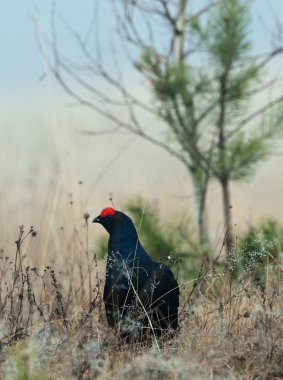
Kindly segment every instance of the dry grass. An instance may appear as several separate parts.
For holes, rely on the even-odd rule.
[[[122,344],[107,327],[101,294],[104,263],[98,263],[94,252],[89,249],[88,218],[86,213],[78,228],[70,228],[70,234],[62,239],[62,230],[58,228],[57,242],[61,242],[59,251],[54,252],[54,259],[48,262],[37,257],[38,267],[32,267],[34,253],[40,251],[39,237],[32,227],[26,232],[20,226],[15,253],[8,255],[2,251],[0,259],[0,378],[11,379],[109,379],[213,379],[283,379],[283,317],[282,282],[280,278],[281,266],[268,267],[268,282],[262,283],[260,279],[254,280],[244,274],[234,279],[224,269],[223,265],[203,265],[198,279],[181,286],[180,335],[173,340],[159,343],[159,348],[154,344]],[[42,239],[45,248],[53,249],[52,243]]]

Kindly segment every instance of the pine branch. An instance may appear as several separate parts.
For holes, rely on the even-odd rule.
[[[237,125],[231,132],[227,134],[227,138],[231,138],[233,136],[246,126],[249,123],[254,119],[260,116],[270,109],[274,107],[276,105],[282,102],[283,102],[283,95],[276,98],[276,99],[270,102],[266,105],[260,108],[248,116],[239,123]]]

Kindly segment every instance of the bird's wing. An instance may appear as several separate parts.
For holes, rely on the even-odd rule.
[[[166,265],[158,263],[156,263],[155,268],[151,271],[150,275],[139,292],[140,297],[145,307],[151,314],[153,313],[158,314],[159,319],[158,323],[162,329],[169,328],[178,329],[178,318],[179,296],[179,286],[171,270]]]
[[[128,307],[132,304],[132,302],[134,295],[130,284],[129,275],[129,271],[125,268],[119,267],[108,271],[104,288],[104,292],[103,297],[105,305],[107,319],[110,326],[115,326],[121,318],[126,312]]]

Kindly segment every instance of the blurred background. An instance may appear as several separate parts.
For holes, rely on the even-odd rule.
[[[55,1],[2,0],[0,4],[1,78],[0,166],[1,170],[0,185],[0,248],[8,252],[14,245],[19,225],[34,226],[43,241],[45,249],[40,254],[41,258],[50,251],[50,243],[55,254],[61,243],[58,232],[84,224],[83,213],[87,211],[93,217],[112,201],[117,209],[124,209],[128,200],[138,194],[151,203],[161,221],[165,223],[186,214],[196,225],[194,193],[190,172],[174,155],[125,128],[117,128],[117,121],[110,120],[112,114],[131,126],[132,120],[127,95],[119,106],[111,103],[110,99],[120,102],[121,94],[103,75],[90,69],[90,61],[83,53],[82,40],[105,69],[141,103],[158,108],[161,101],[155,102],[156,94],[145,63],[135,64],[142,59],[143,50],[149,47],[138,38],[146,35],[147,22],[152,24],[155,45],[161,50],[154,56],[172,63],[170,45],[173,39],[170,27],[159,19],[158,9],[164,11],[161,1],[101,1],[84,0],[79,2],[63,0]],[[244,118],[282,95],[282,54],[278,52],[283,45],[283,16],[283,2],[256,0],[251,3],[246,38],[250,43],[250,57],[255,57],[255,62],[267,62],[257,82],[250,87],[249,92],[265,85],[265,89],[250,99],[250,108],[240,112]],[[230,182],[233,225],[240,232],[265,217],[273,217],[283,224],[282,192],[283,141],[279,135],[273,140],[272,151],[263,158],[244,181]],[[217,180],[212,178],[207,189],[206,210],[209,237],[213,245],[224,236],[225,222],[221,189]],[[176,144],[168,133],[166,123],[158,113],[148,112],[141,107],[135,115],[144,130],[158,140],[176,148]],[[215,10],[215,1],[191,1],[187,3],[186,17],[190,18],[202,11],[199,24],[190,26],[195,33],[202,33],[209,24],[209,17]],[[185,62],[209,74],[212,66],[198,52]],[[167,2],[169,12],[177,14],[179,3],[174,0]],[[98,227],[91,226],[90,235],[94,243],[99,233]],[[257,128],[260,120],[256,117],[247,128]],[[89,105],[97,105],[107,113],[106,117]],[[105,95],[100,96],[86,87],[87,83]],[[77,74],[85,81],[83,87],[76,78]],[[87,100],[75,99],[72,92]],[[132,33],[132,42],[125,32]],[[34,260],[40,252],[34,252]],[[145,12],[142,19],[139,11]],[[130,20],[130,26],[123,25]],[[274,51],[274,58],[269,58]]]

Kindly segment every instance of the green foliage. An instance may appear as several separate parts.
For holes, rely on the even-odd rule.
[[[210,89],[210,79],[206,73],[196,71],[190,66],[184,62],[179,63],[178,65],[172,64],[158,56],[153,49],[145,49],[142,54],[139,62],[136,62],[136,66],[149,80],[155,95],[162,103],[178,109],[179,117],[173,117],[174,121],[176,124],[180,123],[180,118],[184,118],[184,123],[188,122],[191,116],[193,102],[196,97],[206,94]],[[160,116],[165,119],[164,115],[161,111]],[[201,101],[201,96],[199,100]]]
[[[98,239],[98,241],[97,245],[95,249],[95,252],[98,258],[99,259],[101,260],[107,257],[108,247],[108,237],[106,234]]]
[[[250,51],[251,45],[247,37],[248,28],[250,24],[249,1],[229,0],[221,0],[216,8],[216,11],[212,14],[207,25],[207,29],[210,33],[210,37],[207,46],[210,56],[221,71],[225,70],[234,64],[243,60],[246,54]]]
[[[189,88],[190,83],[188,74],[187,69],[183,64],[178,67],[173,65],[166,65],[162,76],[156,78],[154,84],[155,91],[159,98],[167,100],[173,100],[179,96],[182,98],[188,99],[189,95]]]
[[[228,98],[231,103],[231,101],[240,100],[247,101],[246,93],[250,90],[250,85],[254,84],[254,81],[258,79],[259,72],[258,68],[247,60],[246,64],[245,62],[246,67],[243,67],[239,70],[234,70],[233,75],[230,76],[228,86]]]
[[[240,181],[249,179],[255,172],[256,166],[262,161],[267,158],[270,153],[272,153],[274,141],[282,135],[283,131],[283,108],[281,104],[272,111],[262,123],[259,133],[253,132],[248,135],[247,133],[239,132],[235,135],[235,137],[228,142],[227,155],[226,159],[229,168],[230,178],[235,181]],[[220,165],[220,162],[215,166]],[[267,129],[265,126],[267,123]]]
[[[31,343],[26,345],[21,343],[16,343],[9,351],[9,355],[6,364],[5,378],[9,379],[18,380],[43,380],[47,379],[47,371],[41,367],[40,362],[36,356],[36,349]]]
[[[218,91],[222,92],[222,81],[225,81],[225,94],[226,124],[237,117],[242,117],[244,109],[248,107],[249,93],[251,88],[259,78],[260,70],[255,61],[250,59],[248,55],[251,51],[252,47],[249,38],[248,30],[251,21],[250,18],[249,5],[250,1],[236,0],[231,0],[227,1],[221,0],[215,11],[210,18],[207,27],[207,32],[210,31],[210,36],[205,45],[209,59],[212,63],[215,77],[220,78]]]
[[[136,197],[127,202],[126,207],[127,210],[131,215],[136,226],[140,239],[143,243],[146,248],[150,250],[152,257],[156,259],[172,254],[173,243],[173,238],[171,235],[167,236],[164,232],[161,226],[157,216],[156,212],[150,203],[146,201],[141,197]]]
[[[251,274],[257,271],[262,271],[267,262],[272,263],[276,265],[280,264],[281,257],[283,249],[283,229],[277,221],[273,219],[265,219],[257,226],[251,227],[247,232],[240,237],[239,242],[239,252],[241,263],[243,270]]]
[[[189,24],[190,29],[191,27],[191,32],[196,32],[194,33],[201,34],[202,32],[202,28],[199,17],[195,16],[194,16],[190,18],[188,22]]]
[[[177,271],[180,261],[184,276],[194,277],[197,273],[199,264],[199,260],[197,256],[198,252],[192,247],[193,239],[193,234],[189,227],[189,220],[183,216],[177,218],[173,218],[174,222],[166,225],[161,225],[159,218],[153,204],[150,203],[140,196],[132,199],[126,204],[126,208],[132,217],[137,229],[141,241],[143,245],[153,258],[159,260],[165,260],[168,265],[176,263],[175,268]],[[191,236],[192,240],[188,237]]]
[[[265,159],[269,151],[269,147],[264,139],[260,137],[256,136],[252,136],[248,137],[243,133],[239,133],[235,138],[230,141],[228,146],[227,153],[227,157],[226,161],[228,165],[229,169],[230,177],[233,180],[238,181],[247,179],[255,173],[255,167],[259,161]],[[220,161],[218,165],[221,165]]]
[[[145,49],[142,54],[140,61],[136,63],[136,67],[148,77],[156,96],[163,101],[172,100],[179,96],[183,96],[183,97],[188,95],[188,87],[190,83],[189,77],[187,72],[188,68],[186,65],[181,64],[180,66],[172,65],[168,64],[165,60],[160,58],[154,51],[153,49]]]

